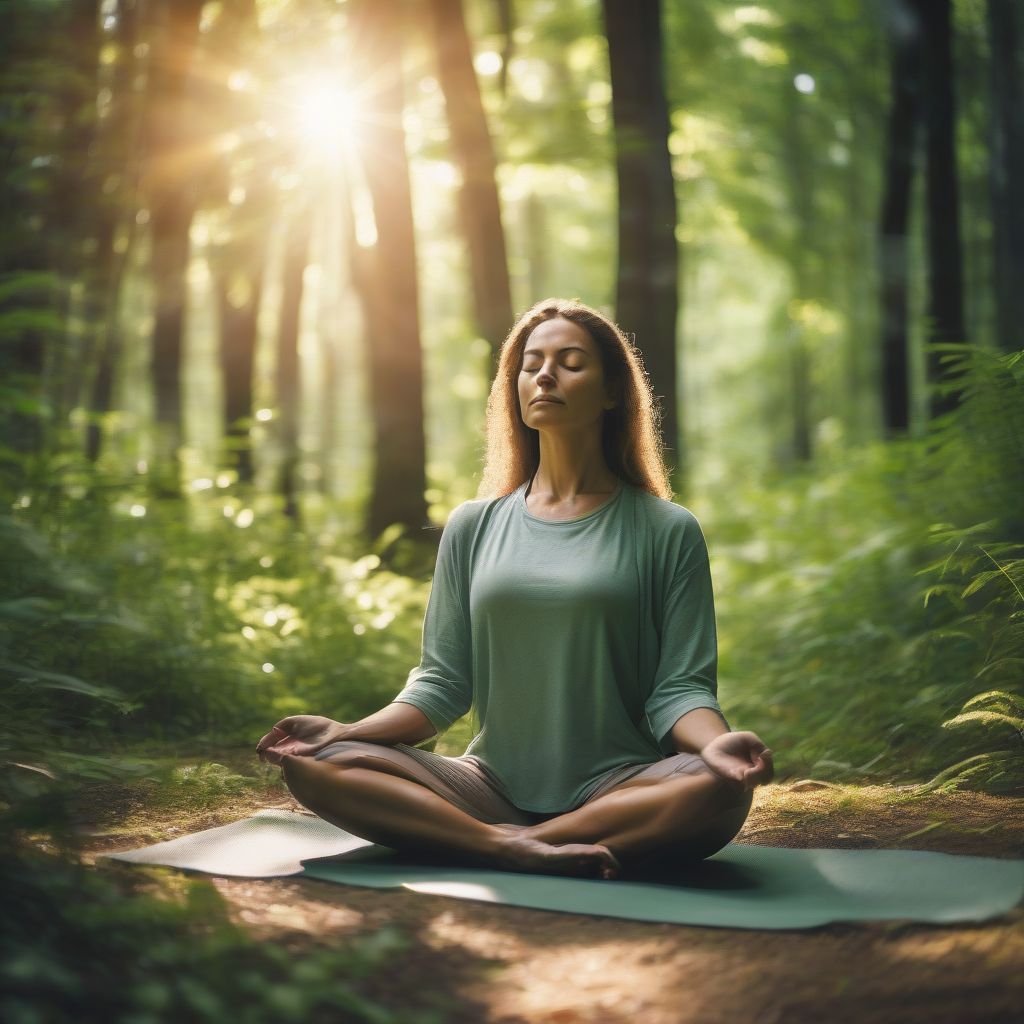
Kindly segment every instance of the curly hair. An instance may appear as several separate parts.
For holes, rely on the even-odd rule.
[[[512,492],[535,473],[540,461],[539,431],[525,425],[519,403],[517,380],[527,339],[540,323],[560,317],[585,328],[600,352],[605,379],[619,399],[615,407],[605,412],[602,424],[602,450],[608,467],[618,478],[670,501],[673,496],[665,463],[660,428],[661,408],[655,400],[640,351],[617,325],[594,309],[577,300],[549,298],[536,303],[514,325],[502,345],[486,408],[484,466],[477,498],[497,498]]]

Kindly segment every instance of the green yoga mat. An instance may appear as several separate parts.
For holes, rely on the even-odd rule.
[[[600,880],[421,864],[351,835],[318,818],[293,812],[269,810],[231,824],[137,850],[104,855],[113,859],[244,877],[303,876],[323,881],[378,888],[402,887],[417,892],[532,908],[680,924],[779,930],[809,928],[837,921],[898,919],[937,923],[987,920],[1013,909],[1024,897],[1024,861],[897,850],[784,849],[733,843],[707,860],[681,869],[675,877],[649,881]]]

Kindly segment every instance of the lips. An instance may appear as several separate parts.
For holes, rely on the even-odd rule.
[[[549,402],[555,404],[565,404],[560,400],[544,396],[540,396],[531,401],[531,405],[545,402]]]

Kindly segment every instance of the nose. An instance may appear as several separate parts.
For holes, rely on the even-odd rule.
[[[536,379],[538,384],[542,382],[548,385],[551,385],[555,383],[554,377],[548,368],[548,364],[546,362],[539,371]]]

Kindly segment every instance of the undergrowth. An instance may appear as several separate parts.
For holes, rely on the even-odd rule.
[[[1024,785],[1024,436],[1024,352],[1008,356],[945,345],[962,400],[959,409],[934,424],[926,437],[880,443],[854,450],[826,449],[813,471],[764,484],[739,481],[709,498],[705,525],[711,539],[721,640],[720,689],[734,727],[755,729],[775,751],[780,773],[849,781],[919,782],[923,789],[973,786],[995,792],[1017,791]]]

